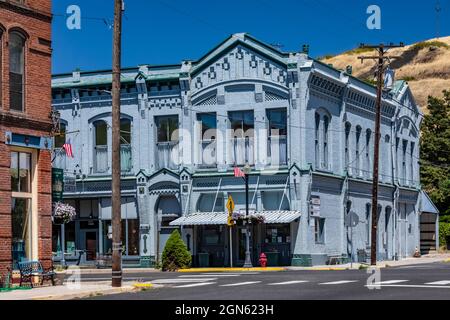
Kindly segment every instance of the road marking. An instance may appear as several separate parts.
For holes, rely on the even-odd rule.
[[[238,277],[242,275],[237,274],[213,274],[215,275],[209,274],[205,274],[203,275],[183,275],[178,277],[181,278],[197,278],[214,277]]]
[[[341,281],[329,282],[323,283],[319,283],[319,285],[334,285],[345,284],[358,282],[358,280],[343,280]]]
[[[306,283],[310,281],[306,281],[300,280],[298,281],[291,281],[275,283],[267,284],[271,286],[282,285],[289,285],[293,284]]]
[[[174,279],[157,279],[152,281],[152,283],[157,284],[173,284],[180,283],[205,282],[217,280],[217,278],[213,278],[193,279],[188,279],[186,278],[182,279],[176,278]]]
[[[209,285],[216,284],[216,282],[204,282],[202,283],[198,283],[185,285],[175,286],[172,288],[187,288],[196,287],[205,286]]]
[[[251,272],[233,273],[223,272],[221,273],[202,273],[202,275],[217,276],[234,276],[251,275],[257,275],[261,273],[259,272]]]
[[[390,281],[385,281],[377,282],[373,284],[374,286],[377,285],[384,285],[395,284],[407,282],[410,280],[388,280]]]
[[[424,285],[400,285],[402,284],[396,285],[378,285],[380,286],[375,285],[371,284],[373,285],[367,285],[365,286],[369,288],[372,287],[390,287],[409,288],[427,288],[446,289],[450,289],[450,286],[442,286]]]
[[[438,286],[449,285],[450,283],[450,281],[446,280],[442,281],[439,281],[427,283],[424,284],[427,285],[440,285]]]
[[[241,286],[254,284],[261,283],[261,281],[250,281],[252,282],[247,282],[235,283],[231,284],[221,285],[221,287],[228,287]]]

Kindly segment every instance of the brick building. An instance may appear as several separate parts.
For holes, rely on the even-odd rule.
[[[10,267],[16,268],[17,262],[24,260],[41,260],[46,267],[51,263],[51,155],[50,151],[52,144],[51,133],[52,125],[51,116],[51,26],[51,0],[0,0],[0,180],[0,274]]]

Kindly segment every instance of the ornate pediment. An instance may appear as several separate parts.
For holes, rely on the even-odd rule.
[[[191,90],[195,93],[211,87],[219,83],[236,80],[261,80],[279,85],[286,86],[287,82],[287,68],[281,56],[277,59],[260,50],[255,46],[248,42],[237,41],[228,48],[223,48],[214,58],[206,59],[207,63],[204,61],[197,64],[192,71]]]

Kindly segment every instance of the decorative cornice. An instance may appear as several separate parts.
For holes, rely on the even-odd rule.
[[[47,22],[51,23],[52,19],[52,15],[48,13],[45,13],[36,9],[32,9],[23,5],[16,3],[7,2],[3,1],[0,1],[0,8],[8,10],[13,11],[19,14],[28,16]]]
[[[48,122],[39,120],[31,119],[24,116],[15,115],[10,113],[6,113],[0,112],[0,124],[9,127],[14,127],[18,128],[27,129],[31,128],[35,130],[39,130],[50,133],[52,129],[52,124],[49,120]]]

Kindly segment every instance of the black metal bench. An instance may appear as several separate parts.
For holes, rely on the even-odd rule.
[[[53,286],[55,285],[55,279],[54,281],[55,273],[53,267],[49,269],[45,270],[42,265],[40,261],[31,261],[27,262],[18,262],[18,266],[20,273],[20,287],[24,283],[29,283],[33,289],[33,277],[37,277],[41,279],[40,283],[42,286],[45,280],[51,281]]]

